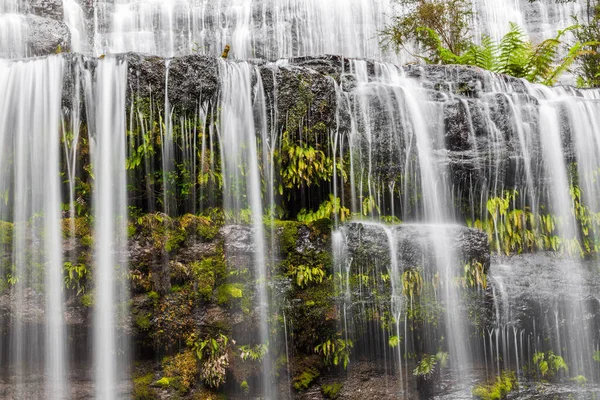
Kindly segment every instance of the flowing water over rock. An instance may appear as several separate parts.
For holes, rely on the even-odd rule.
[[[342,398],[472,398],[471,388],[513,370],[520,386],[513,398],[593,398],[600,382],[599,213],[600,91],[536,85],[469,67],[391,64],[399,59],[381,51],[375,37],[391,11],[390,1],[131,1],[4,2],[0,7],[0,215],[0,398],[211,398],[218,392],[233,398],[325,398],[337,390]],[[531,36],[548,37],[580,4],[508,2],[501,10],[494,2],[480,1],[476,17],[498,38],[511,20],[525,23]],[[214,58],[228,42],[234,58],[255,60],[235,61]],[[82,52],[23,59],[70,49]],[[342,56],[310,56],[332,51]]]

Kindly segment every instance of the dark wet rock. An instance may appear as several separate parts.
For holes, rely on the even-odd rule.
[[[221,230],[224,239],[226,256],[232,256],[242,254],[252,254],[255,252],[254,235],[254,230],[252,226],[246,225],[226,225]]]
[[[522,93],[527,93],[525,83],[520,79],[504,75],[496,75],[477,67],[462,66],[456,65],[421,65],[414,64],[403,67],[408,77],[419,79],[425,87],[439,91],[452,93],[460,96],[477,98],[482,96],[484,92],[489,92],[495,89],[495,85],[499,84],[515,92]],[[492,81],[492,76],[498,78],[497,83]]]
[[[333,78],[322,74],[312,69],[295,66],[284,66],[277,69],[277,99],[279,122],[280,126],[287,126],[291,129],[298,129],[299,120],[303,120],[309,131],[320,123],[326,127],[333,126],[335,119],[336,101],[335,82]],[[289,126],[290,121],[294,121],[293,127]]]
[[[64,22],[34,15],[28,15],[27,18],[28,29],[30,33],[28,39],[28,43],[29,53],[36,56],[40,56],[54,54],[58,52],[66,52],[70,50],[70,32],[67,26]]]
[[[597,265],[592,261],[583,261],[554,254],[541,252],[534,254],[515,255],[510,257],[494,256],[494,266],[490,271],[490,280],[496,289],[497,300],[501,307],[515,311],[512,315],[501,315],[505,323],[515,323],[519,326],[533,329],[532,323],[535,319],[542,318],[555,311],[572,314],[577,312],[573,310],[569,311],[569,307],[576,304],[582,304],[585,308],[585,319],[591,321],[600,320],[600,276]],[[544,326],[544,322],[538,321],[538,327]]]
[[[151,99],[163,104],[165,97],[165,75],[166,67],[164,59],[156,56],[140,54],[141,53],[128,53],[126,57],[128,65],[128,83],[130,95],[134,95],[140,98]]]
[[[373,260],[380,260],[389,265],[390,255],[390,239],[395,247],[397,260],[400,270],[421,266],[428,268],[436,268],[436,253],[442,247],[446,257],[452,254],[457,261],[462,260],[463,262],[474,261],[480,262],[487,269],[490,263],[489,248],[487,235],[480,231],[456,225],[445,225],[405,224],[387,227],[377,224],[356,222],[346,225],[346,240],[350,257],[362,254]],[[437,257],[443,257],[439,253]]]
[[[175,58],[169,64],[169,83],[168,90],[169,100],[172,105],[188,111],[195,111],[201,102],[207,100],[211,100],[216,95],[219,85],[219,72],[218,65],[219,61],[216,58],[194,54],[187,56]]]

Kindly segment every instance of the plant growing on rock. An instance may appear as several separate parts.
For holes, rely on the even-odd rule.
[[[403,293],[412,303],[413,299],[420,296],[423,289],[424,284],[422,276],[417,269],[410,268],[405,270],[402,276],[402,289]]]
[[[298,213],[297,218],[299,222],[308,223],[314,222],[323,219],[338,219],[343,223],[350,215],[350,210],[341,205],[341,199],[330,194],[329,199],[324,201],[315,212],[303,209]]]
[[[76,290],[77,296],[85,293],[87,281],[87,277],[88,271],[86,265],[82,264],[74,264],[70,262],[64,262],[64,284],[65,288],[70,289]]]
[[[464,265],[464,274],[462,280],[464,287],[473,288],[477,287],[485,290],[487,287],[487,276],[485,272],[483,264],[477,261],[473,261]]]
[[[201,364],[200,369],[200,377],[204,383],[213,388],[217,388],[225,383],[226,374],[229,363],[228,346],[230,342],[229,338],[222,333],[215,337],[211,337],[201,340],[196,340],[194,335],[188,339],[188,345],[191,346]]]
[[[245,361],[249,360],[256,361],[261,361],[268,352],[268,344],[259,344],[254,346],[249,345],[245,345],[239,346],[240,358]]]
[[[172,357],[167,357],[163,362],[164,377],[156,383],[163,381],[163,386],[172,387],[174,388],[182,394],[188,393],[196,381],[196,377],[198,374],[198,361],[193,351],[188,349]]]

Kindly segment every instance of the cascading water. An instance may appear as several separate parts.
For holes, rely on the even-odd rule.
[[[10,277],[8,284],[14,286],[11,299],[16,315],[9,320],[3,318],[2,323],[11,327],[8,335],[4,336],[0,359],[8,368],[6,377],[14,383],[12,395],[21,398],[25,398],[27,378],[31,374],[45,373],[46,395],[52,399],[62,399],[67,389],[65,356],[64,301],[62,292],[61,199],[59,173],[60,145],[60,101],[62,88],[63,60],[59,56],[40,60],[10,62],[2,61],[0,87],[4,95],[0,101],[0,114],[13,117],[3,119],[0,125],[0,141],[3,150],[0,159],[2,166],[2,186],[3,200],[0,212],[2,220],[14,222],[14,236],[11,251],[3,245],[3,258],[12,256],[12,262],[3,265],[2,277]],[[23,305],[30,302],[35,305],[35,309],[45,315],[45,321],[42,326],[19,316],[27,312]],[[39,364],[44,366],[41,371],[36,369]]]
[[[356,375],[374,397],[467,396],[474,379],[494,378],[514,369],[523,389],[534,390],[535,373],[544,375],[535,358],[561,356],[568,367],[553,372],[555,378],[589,380],[589,387],[568,389],[581,399],[598,388],[600,350],[597,263],[599,220],[600,91],[558,87],[548,88],[470,68],[409,65],[402,68],[389,63],[343,58],[353,56],[398,61],[398,57],[380,50],[376,37],[393,11],[391,1],[141,1],[117,0],[87,4],[64,0],[63,9],[47,19],[63,18],[71,33],[71,50],[100,56],[66,54],[31,60],[0,60],[0,331],[0,396],[115,399],[154,394],[209,396],[204,390],[267,398],[287,398],[307,389],[316,396],[344,381],[343,395],[361,394]],[[522,24],[533,38],[547,38],[570,23],[569,13],[581,11],[581,2],[567,4],[510,2],[503,8],[484,0],[475,3],[482,32],[499,39],[512,21]],[[0,4],[0,58],[18,58],[34,54],[27,22],[38,9],[29,3],[10,1]],[[336,53],[344,56],[290,58],[276,62],[232,62],[199,55],[217,55],[230,43],[232,58],[274,58]],[[169,58],[112,52],[141,51]]]
[[[26,47],[27,27],[24,16],[19,13],[21,7],[19,0],[9,0],[0,4],[0,58],[18,58],[26,56]]]
[[[232,212],[235,219],[241,218],[243,211],[249,209],[253,230],[252,236],[255,248],[254,257],[254,276],[256,281],[259,325],[258,342],[270,346],[269,323],[270,302],[267,291],[267,267],[266,244],[263,219],[263,208],[261,183],[259,165],[259,152],[256,139],[257,131],[261,129],[261,124],[255,125],[255,115],[260,120],[266,120],[266,109],[264,103],[258,102],[258,109],[254,107],[254,99],[258,97],[263,90],[260,75],[255,67],[247,63],[236,63],[220,62],[219,71],[222,88],[220,103],[221,112],[219,134],[224,175],[223,179],[225,211]],[[263,390],[267,398],[277,398],[271,375],[271,356],[268,352],[263,360],[262,381]],[[256,78],[256,85],[251,84]]]
[[[125,103],[127,62],[118,57],[111,56],[100,61],[96,73],[94,108],[96,125],[91,137],[92,166],[96,181],[94,195],[95,237],[95,259],[96,263],[94,300],[96,306],[94,312],[94,341],[95,399],[108,399],[123,398],[123,393],[120,392],[123,378],[128,371],[128,354],[127,337],[123,334],[124,322],[128,315],[127,262],[127,205],[125,163],[126,152],[125,139]]]

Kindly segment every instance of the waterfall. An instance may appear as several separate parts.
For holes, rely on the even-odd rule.
[[[271,305],[267,290],[268,284],[266,246],[263,218],[263,202],[261,196],[261,180],[259,168],[259,150],[257,146],[257,131],[261,130],[262,124],[255,125],[255,116],[260,121],[266,120],[266,111],[264,102],[254,102],[254,99],[260,99],[263,89],[259,72],[255,67],[248,63],[233,63],[223,61],[219,62],[219,73],[222,86],[220,105],[221,110],[220,117],[219,137],[221,145],[221,157],[223,161],[224,211],[233,213],[233,218],[239,220],[242,216],[245,210],[249,210],[253,231],[252,236],[255,248],[254,257],[254,273],[257,289],[256,300],[258,304],[259,320],[259,343],[268,345],[268,352],[263,360],[262,385],[266,397],[274,399],[278,396],[272,382],[271,370],[272,366],[271,355],[273,343],[269,334],[269,316]]]
[[[61,399],[67,391],[64,316],[64,300],[62,292],[63,272],[61,241],[61,190],[59,174],[60,146],[60,104],[63,74],[63,59],[55,56],[40,60],[11,62],[5,61],[0,62],[0,87],[4,96],[0,99],[0,113],[5,117],[0,124],[0,135],[2,172],[0,189],[3,199],[0,209],[0,220],[14,223],[12,247],[4,257],[12,255],[12,262],[2,267],[2,276],[13,278],[7,283],[13,287],[12,302],[16,315],[9,321],[3,318],[1,323],[10,325],[10,347],[3,343],[0,360],[10,366],[7,377],[14,383],[14,396],[23,397],[27,375],[41,372],[35,369],[37,362],[43,360],[47,396],[51,399]],[[34,308],[45,315],[43,326],[20,318],[20,313],[29,313],[24,303],[34,303]],[[3,225],[3,232],[10,234]]]
[[[19,13],[20,9],[19,0],[7,0],[0,5],[0,58],[19,58],[24,57],[27,53],[26,45],[27,29],[27,25],[25,21],[25,17]]]
[[[127,207],[125,161],[125,103],[127,62],[117,57],[110,56],[100,61],[96,74],[94,107],[96,126],[91,138],[92,165],[96,181],[94,192],[95,240],[95,277],[96,285],[94,295],[94,333],[95,399],[108,399],[122,398],[119,390],[121,381],[128,370],[128,352],[126,336],[123,334],[124,324],[128,311],[127,226]]]
[[[582,398],[600,385],[600,305],[597,255],[600,250],[600,90],[543,86],[465,66],[401,64],[411,58],[382,50],[377,36],[397,10],[392,0],[119,0],[54,2],[44,11],[32,1],[6,0],[0,6],[0,397],[49,399],[90,398],[112,400],[132,397],[229,395],[271,399],[311,396],[340,389],[340,394],[378,398],[469,397],[473,386],[514,371],[521,390],[535,392],[537,379],[546,379],[533,355],[560,356],[570,368],[551,372],[557,380],[546,386]],[[536,42],[571,24],[572,13],[585,13],[582,0],[567,3],[476,0],[474,40],[486,33],[498,40],[514,21]],[[71,49],[54,46],[50,55],[35,54],[48,24],[57,32],[69,26]],[[218,57],[229,43],[229,57]]]

